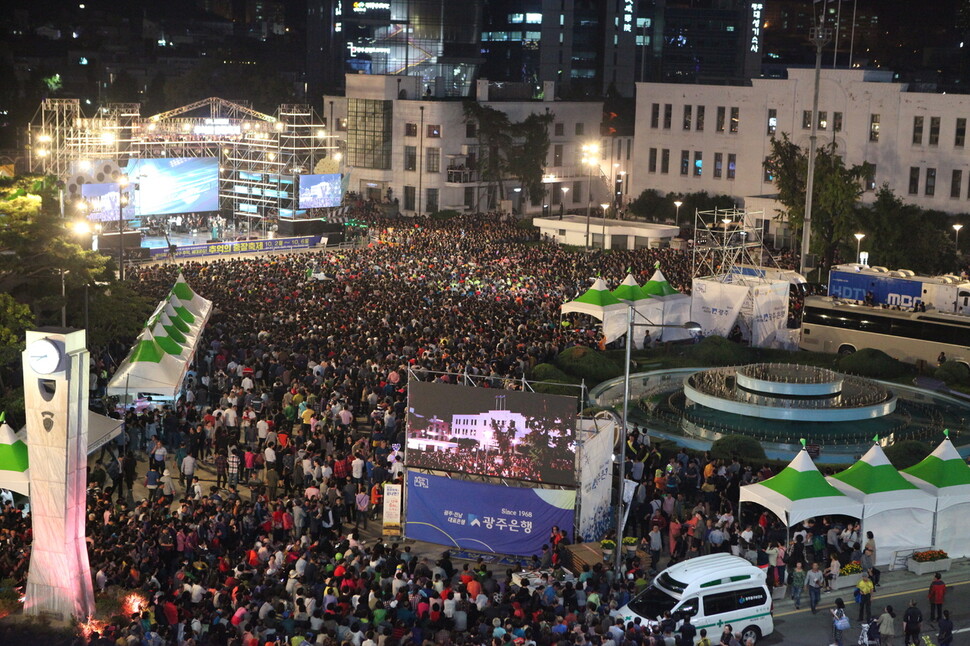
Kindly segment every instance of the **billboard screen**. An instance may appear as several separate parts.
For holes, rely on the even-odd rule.
[[[409,471],[407,475],[407,498],[405,535],[409,538],[466,549],[527,556],[540,553],[554,526],[571,532],[574,523],[575,490],[542,489],[486,484]]]
[[[409,383],[408,427],[405,460],[406,466],[566,485],[575,485],[575,459],[574,446],[576,399],[571,397],[421,382]]]
[[[139,216],[166,215],[197,212],[219,211],[219,167],[217,158],[154,158],[150,159],[130,159],[126,169],[129,183],[137,188],[134,195],[135,211]]]
[[[119,216],[118,210],[119,194],[119,188],[117,183],[81,184],[81,196],[86,206],[86,213],[89,220],[94,222],[117,221]],[[131,206],[127,206],[124,210],[124,219],[131,219],[133,215]]]
[[[300,175],[299,198],[299,209],[336,207],[341,205],[343,195],[341,174]]]

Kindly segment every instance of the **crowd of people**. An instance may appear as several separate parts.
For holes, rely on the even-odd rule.
[[[116,586],[145,593],[148,605],[132,616],[120,617],[90,635],[90,644],[197,645],[317,644],[339,646],[574,644],[601,646],[669,644],[662,627],[618,623],[611,614],[645,584],[648,571],[662,562],[738,545],[745,532],[733,518],[740,483],[766,474],[731,464],[675,458],[666,463],[634,434],[629,471],[638,482],[629,529],[642,538],[652,560],[631,559],[623,573],[598,565],[583,572],[575,584],[549,581],[533,589],[511,585],[510,572],[480,562],[456,566],[447,552],[434,559],[414,556],[407,546],[363,539],[370,522],[380,515],[384,483],[401,481],[408,379],[454,382],[458,374],[482,377],[483,383],[515,388],[534,365],[549,361],[570,344],[598,345],[598,325],[562,325],[558,306],[587,289],[594,274],[616,285],[630,269],[641,284],[649,278],[657,261],[675,289],[690,290],[690,256],[670,249],[643,249],[588,255],[540,241],[534,232],[490,213],[445,220],[388,220],[371,210],[365,214],[374,239],[362,248],[142,267],[128,276],[133,286],[148,297],[162,298],[180,270],[195,291],[214,302],[214,311],[179,400],[171,405],[128,409],[123,439],[91,471],[87,529],[91,567],[99,595]],[[27,578],[29,519],[7,506],[0,535],[0,566],[21,584]],[[758,536],[743,539],[751,548],[785,541],[779,522],[757,525]],[[321,268],[330,280],[309,279],[310,266]],[[775,556],[775,566],[794,571],[795,562]],[[719,639],[732,646],[741,639],[727,630]]]

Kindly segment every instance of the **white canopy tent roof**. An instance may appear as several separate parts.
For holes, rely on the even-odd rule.
[[[107,389],[108,395],[150,394],[156,397],[174,399],[181,389],[181,384],[191,362],[212,309],[212,303],[195,294],[180,274],[168,297],[159,304],[128,355],[109,382]]]
[[[874,532],[877,548],[875,558],[876,566],[892,562],[892,553],[898,550],[914,549],[928,546],[932,543],[933,517],[936,506],[936,499],[907,480],[894,468],[879,445],[875,443],[860,460],[850,467],[827,479],[832,485],[853,499],[863,503],[862,530]]]
[[[575,299],[562,305],[561,310],[562,314],[571,313],[580,313],[589,315],[602,321],[605,340],[608,343],[624,335],[627,330],[627,320],[629,309],[629,305],[621,301],[610,292],[604,280],[597,277],[589,290]]]
[[[863,504],[850,498],[831,485],[817,469],[805,449],[802,449],[787,467],[775,476],[762,482],[740,487],[740,502],[753,502],[761,505],[771,511],[789,527],[809,518],[826,515],[843,515],[855,518],[862,518]]]

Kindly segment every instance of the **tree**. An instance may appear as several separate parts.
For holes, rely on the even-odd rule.
[[[473,101],[466,101],[463,107],[465,123],[475,123],[478,142],[478,155],[476,167],[482,180],[488,184],[488,194],[505,195],[505,183],[513,180],[521,186],[525,194],[523,199],[533,199],[543,195],[545,188],[542,182],[542,176],[549,147],[548,125],[554,119],[552,114],[530,114],[523,122],[512,123],[506,113]]]
[[[638,217],[657,222],[674,221],[677,217],[677,209],[674,202],[678,200],[682,202],[680,210],[680,220],[683,225],[692,225],[695,211],[710,211],[716,209],[730,209],[736,207],[736,202],[731,196],[722,194],[711,195],[704,191],[685,194],[669,193],[663,196],[656,189],[647,189],[631,202],[629,206],[631,212]]]
[[[0,255],[0,292],[9,294],[32,309],[39,323],[45,323],[44,315],[60,308],[64,301],[60,298],[62,273],[66,289],[76,289],[106,278],[107,259],[96,252],[84,250],[73,241],[66,222],[59,215],[56,180],[32,175],[0,180],[0,248],[6,252]]]
[[[868,163],[847,167],[833,143],[817,149],[814,178],[811,251],[819,256],[823,267],[831,267],[841,246],[846,246],[858,229],[860,200],[863,190],[863,181],[872,174],[872,165]],[[799,231],[803,228],[807,170],[807,154],[783,133],[781,139],[772,138],[771,153],[764,163],[765,168],[773,178],[779,192],[778,198],[785,208],[784,216],[792,227]]]
[[[953,238],[949,231],[947,214],[937,211],[927,211],[915,205],[905,203],[897,197],[888,185],[884,185],[877,191],[875,202],[860,211],[860,230],[866,233],[870,260],[874,264],[896,269],[904,268],[925,274],[945,274],[955,265]]]

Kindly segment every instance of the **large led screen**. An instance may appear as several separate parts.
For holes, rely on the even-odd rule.
[[[160,158],[156,159],[133,159],[129,161],[126,171],[129,183],[135,187],[134,203],[136,213],[142,216],[214,211],[219,210],[219,198],[218,189],[219,173],[218,160],[214,158]]]
[[[336,207],[341,205],[343,193],[341,178],[341,174],[314,174],[300,176],[299,197],[299,209]]]
[[[554,484],[575,485],[574,433],[575,429],[576,399],[571,397],[421,382],[409,383],[408,425],[405,464],[410,467],[499,477]]]
[[[117,221],[119,216],[119,188],[117,183],[93,183],[81,185],[81,195],[85,205],[87,219],[97,222],[112,221]],[[131,219],[133,215],[131,206],[126,206],[123,214],[125,219]],[[126,189],[126,199],[130,199]]]

